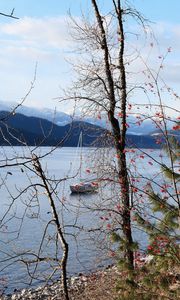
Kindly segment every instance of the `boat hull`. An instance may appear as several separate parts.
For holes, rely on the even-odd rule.
[[[94,183],[82,183],[84,184],[79,184],[71,185],[70,188],[71,192],[74,193],[89,193],[96,192],[98,189],[98,185]]]

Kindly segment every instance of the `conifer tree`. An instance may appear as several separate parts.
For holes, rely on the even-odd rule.
[[[136,222],[145,230],[149,237],[149,244],[147,247],[147,254],[151,255],[152,260],[150,264],[146,266],[146,273],[143,279],[143,283],[146,288],[149,287],[152,289],[152,294],[149,299],[154,299],[155,295],[158,295],[159,299],[166,299],[168,294],[169,299],[178,299],[178,284],[175,284],[178,276],[178,271],[180,263],[179,246],[180,237],[179,234],[179,209],[180,207],[178,186],[180,178],[178,167],[178,160],[180,152],[180,145],[177,136],[166,136],[166,142],[164,149],[167,153],[169,159],[170,165],[162,164],[161,169],[164,175],[166,182],[159,186],[160,190],[155,189],[152,184],[149,184],[148,196],[151,206],[152,217],[147,220],[139,213],[135,213]]]

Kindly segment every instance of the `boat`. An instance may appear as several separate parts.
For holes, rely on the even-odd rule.
[[[71,185],[70,184],[70,189],[72,193],[90,193],[97,192],[99,186],[97,182],[94,181],[90,182],[84,182],[86,181],[78,183]]]
[[[82,132],[80,133],[77,149],[80,149],[80,167],[79,165],[80,175],[79,173],[80,177],[79,182],[70,185],[71,194],[72,193],[90,193],[97,192],[99,185],[97,179],[92,178],[92,177],[88,180],[87,178],[83,180],[81,177],[81,172],[82,154]]]

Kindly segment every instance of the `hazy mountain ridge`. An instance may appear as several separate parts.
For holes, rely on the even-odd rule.
[[[57,109],[41,108],[29,107],[24,105],[20,105],[16,110],[16,113],[19,113],[30,117],[32,116],[46,119],[58,125],[62,126],[67,124],[71,122],[72,118],[67,114],[63,112],[57,111],[55,110]],[[14,102],[8,102],[0,101],[0,111],[11,111],[15,108],[16,108],[18,104]]]
[[[17,113],[14,115],[9,115],[9,111],[0,111],[0,120],[6,120],[0,122],[1,133],[0,138],[0,144],[3,145],[21,145],[23,141],[25,144],[33,146],[33,145],[54,146],[58,145],[69,146],[77,146],[79,138],[80,133],[83,132],[83,146],[88,146],[93,145],[97,137],[106,132],[103,128],[83,122],[75,122],[68,124],[64,126],[59,126],[45,119],[34,117],[28,117],[22,114]]]
[[[105,129],[99,126],[91,124],[86,122],[80,121],[74,121],[64,126],[59,126],[55,124],[48,120],[36,117],[29,117],[19,113],[11,114],[7,111],[0,111],[0,126],[1,130],[0,141],[0,145],[21,145],[22,143],[33,146],[35,145],[48,146],[54,146],[58,145],[75,147],[78,143],[80,133],[82,132],[83,136],[83,146],[113,146],[109,132]],[[160,148],[155,142],[155,138],[149,135],[135,135],[127,134],[127,145],[132,147],[147,148]],[[5,119],[5,122],[1,121]]]
[[[31,116],[46,119],[52,122],[57,125],[62,126],[63,126],[72,122],[72,118],[75,121],[80,121],[85,122],[102,127],[108,129],[108,125],[105,118],[102,117],[101,119],[89,116],[83,116],[77,115],[73,117],[63,112],[54,109],[29,107],[24,105],[22,105],[17,108],[16,112],[22,114],[26,116]],[[148,134],[156,129],[154,124],[153,124],[151,120],[147,120],[143,121],[141,125],[139,126],[137,118],[133,116],[129,116],[127,119],[129,126],[128,131],[127,129],[128,134],[139,135],[144,135]],[[12,111],[17,105],[17,103],[0,101],[0,111]]]
[[[8,144],[8,139],[11,144],[15,145],[20,144],[19,138],[27,144],[30,145],[37,145],[39,144],[48,146],[60,144],[62,140],[64,146],[77,146],[80,133],[82,130],[83,134],[84,146],[94,145],[96,138],[108,133],[108,124],[104,118],[100,119],[91,117],[85,117],[77,116],[74,118],[64,112],[56,111],[52,109],[44,108],[40,109],[32,107],[33,108],[22,105],[15,110],[15,114],[10,115],[6,123],[8,124],[8,130],[2,122],[0,126],[3,134],[0,138],[0,145]],[[159,148],[160,146],[155,143],[161,133],[150,120],[145,120],[140,126],[136,117],[129,116],[127,120],[129,127],[127,131],[127,142],[131,147],[148,148]],[[1,102],[0,103],[0,120],[1,120],[17,107],[17,103]],[[108,143],[111,143],[109,139],[106,138]],[[105,141],[101,141],[102,146]],[[99,141],[97,145],[100,145]]]

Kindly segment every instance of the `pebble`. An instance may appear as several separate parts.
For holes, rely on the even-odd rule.
[[[21,291],[17,291],[15,292],[11,295],[5,295],[1,297],[0,296],[0,300],[50,300],[48,299],[55,300],[61,300],[61,295],[62,297],[63,293],[60,281],[58,281],[51,285],[46,286],[38,287],[34,289],[22,289]],[[75,291],[83,289],[88,283],[88,281],[96,280],[99,276],[105,276],[109,272],[112,270],[116,271],[118,267],[112,266],[103,270],[94,272],[89,275],[85,275],[81,273],[77,276],[72,276],[72,277],[68,279],[68,286],[69,290]]]

